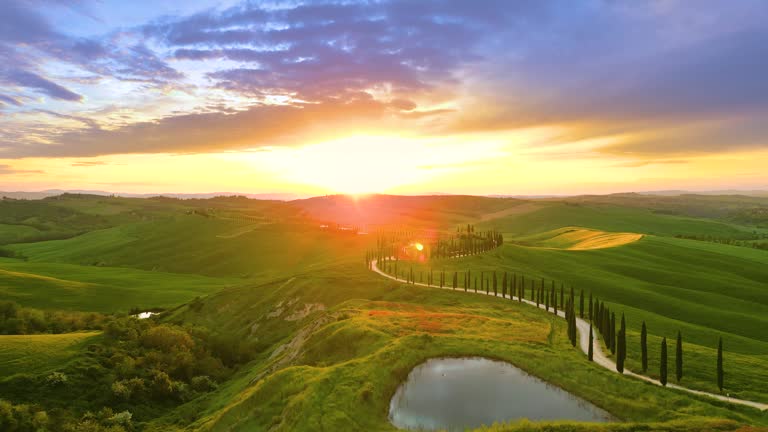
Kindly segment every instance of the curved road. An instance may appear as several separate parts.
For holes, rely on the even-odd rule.
[[[727,397],[722,395],[691,389],[674,384],[668,383],[667,387],[687,392],[694,394],[713,398],[730,403],[743,405],[763,410],[768,410],[768,404],[745,400]],[[593,331],[593,361],[597,364],[613,372],[618,373],[615,362],[608,358],[602,349],[597,332]],[[585,320],[577,316],[576,319],[577,328],[579,333],[579,345],[581,350],[586,354],[588,353],[589,343],[589,330],[590,324]],[[657,385],[662,385],[659,381],[643,375],[637,374],[625,368],[623,374]],[[405,280],[397,278],[385,273],[377,267],[377,260],[373,260],[371,264],[371,269],[375,272],[383,276],[396,281],[404,283],[409,283]],[[411,283],[411,284],[420,286],[440,289],[438,286],[431,286],[424,283]],[[522,302],[536,307],[536,303],[530,300],[523,299]],[[564,312],[559,310],[557,314],[564,318],[565,316]],[[494,296],[493,294],[487,294],[478,290],[477,294],[489,295]],[[512,300],[519,300],[517,296],[512,296]],[[443,287],[442,289],[453,290],[451,287]],[[545,305],[540,305],[539,308],[544,309]],[[504,298],[511,298],[507,294]],[[474,293],[474,291],[466,291],[469,293]],[[549,311],[549,313],[554,313],[554,311]]]

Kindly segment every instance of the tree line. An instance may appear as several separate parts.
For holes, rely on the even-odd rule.
[[[421,283],[430,286],[458,290],[478,292],[501,297],[520,302],[527,299],[548,311],[558,314],[558,310],[563,311],[567,326],[567,335],[574,348],[578,341],[576,320],[578,303],[578,317],[589,320],[589,335],[588,359],[593,362],[593,327],[600,334],[607,349],[615,358],[617,371],[623,374],[627,357],[626,332],[627,327],[625,314],[621,313],[617,329],[617,315],[610,307],[590,293],[589,298],[585,299],[584,289],[580,290],[577,300],[574,289],[571,285],[566,296],[564,283],[557,284],[554,280],[547,281],[543,278],[533,278],[512,272],[481,271],[447,272],[443,270],[434,270],[414,272],[413,266],[406,263],[398,265],[399,259],[384,259],[380,268],[384,272],[409,284]],[[683,375],[683,350],[682,333],[678,331],[675,352],[675,377],[677,382],[681,382]],[[668,382],[668,364],[667,341],[664,337],[661,344],[659,380],[664,387]],[[641,330],[641,363],[644,374],[648,371],[647,327],[643,320]],[[722,391],[724,383],[722,337],[718,343],[716,374],[718,388]]]
[[[12,301],[0,301],[0,334],[7,335],[35,334],[48,333],[57,334],[85,330],[101,330],[109,318],[105,315],[93,312],[53,311],[46,311],[23,307]]]
[[[447,237],[421,231],[406,230],[382,231],[377,231],[377,241],[375,249],[366,252],[365,261],[369,268],[373,260],[380,262],[389,261],[428,259],[452,258],[479,254],[489,251],[502,245],[504,241],[503,235],[495,230],[483,231],[476,231],[472,224],[465,227],[458,227],[456,233]],[[421,245],[421,249],[416,249],[416,244]]]

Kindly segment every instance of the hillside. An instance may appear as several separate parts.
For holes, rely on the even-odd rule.
[[[12,300],[32,311],[26,319],[60,310],[114,313],[102,336],[87,333],[0,336],[1,397],[19,405],[46,401],[40,409],[77,416],[106,408],[131,411],[137,431],[292,430],[343,429],[394,430],[387,418],[390,396],[412,368],[431,357],[477,355],[504,360],[613,414],[625,423],[607,424],[602,430],[646,429],[657,430],[735,430],[744,425],[768,425],[766,413],[648,385],[592,365],[567,340],[565,322],[534,308],[497,298],[412,286],[387,280],[366,269],[363,257],[383,239],[378,235],[334,228],[338,225],[397,230],[399,236],[445,236],[468,229],[500,231],[506,241],[498,248],[472,256],[407,263],[421,279],[429,270],[526,275],[526,281],[546,279],[602,300],[627,318],[627,367],[639,371],[639,325],[645,320],[649,334],[649,376],[657,377],[660,338],[684,334],[686,370],[683,385],[716,393],[713,362],[717,338],[724,337],[727,364],[726,390],[735,397],[768,402],[768,340],[762,329],[768,327],[767,251],[703,240],[760,235],[760,228],[722,219],[662,214],[632,204],[458,197],[323,197],[286,203],[235,198],[194,200],[67,196],[14,205],[14,223],[28,223],[26,212],[38,212],[38,226],[69,232],[63,240],[32,239],[4,245],[0,266],[0,300]],[[193,356],[169,349],[149,336],[155,332],[196,350]],[[166,309],[159,316],[142,321],[123,317],[133,307]],[[70,384],[50,387],[45,380],[55,371],[67,375]],[[167,373],[170,387],[159,386],[156,367]],[[18,356],[29,357],[30,368],[21,368]],[[523,424],[505,430],[527,430]],[[90,217],[104,223],[89,225]]]

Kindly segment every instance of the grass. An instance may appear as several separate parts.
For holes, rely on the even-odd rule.
[[[764,372],[768,366],[768,320],[768,292],[764,281],[768,279],[768,253],[742,248],[684,240],[647,236],[641,240],[618,248],[578,251],[532,248],[508,244],[488,254],[433,263],[435,269],[450,272],[471,270],[474,275],[492,271],[524,274],[527,278],[553,280],[566,283],[566,289],[574,285],[577,295],[582,288],[588,298],[590,292],[619,313],[626,312],[628,327],[628,368],[638,370],[640,324],[645,321],[652,336],[674,338],[678,330],[682,331],[686,349],[686,385],[709,391],[715,391],[713,350],[719,337],[724,337],[726,355],[726,389],[735,396],[768,402],[768,380]],[[658,371],[657,354],[652,350],[650,371]],[[413,267],[416,273],[429,271],[428,266]],[[530,286],[526,285],[526,295],[530,297]],[[656,350],[655,339],[648,343]]]
[[[92,232],[70,239],[7,246],[7,248],[25,256],[30,262],[65,263],[90,266],[128,267],[165,272],[248,278],[264,278],[275,277],[314,265],[326,265],[361,253],[362,244],[369,241],[361,236],[338,236],[320,231],[314,226],[260,225],[241,233],[244,223],[182,214],[147,222],[134,223]]]
[[[354,268],[325,269],[317,274],[300,276],[278,291],[283,282],[210,296],[201,311],[188,311],[171,318],[202,322],[225,310],[227,331],[240,331],[252,338],[266,338],[264,354],[212,395],[181,407],[178,411],[152,423],[148,430],[173,430],[174,425],[192,423],[185,430],[213,431],[224,430],[395,430],[387,420],[389,400],[410,369],[431,357],[477,355],[508,361],[595,404],[628,422],[658,422],[664,426],[658,430],[703,430],[719,425],[730,431],[742,424],[768,424],[768,418],[754,410],[736,407],[653,386],[614,374],[586,361],[585,356],[567,342],[565,322],[527,305],[484,296],[402,285]],[[332,307],[308,317],[299,324],[284,322],[284,316],[265,318],[276,306],[298,296],[293,308],[307,301],[321,301]],[[627,430],[625,423],[604,426],[602,430]],[[333,290],[312,289],[314,285],[333,286]],[[369,280],[365,288],[360,288],[359,280]],[[277,327],[285,330],[275,335]],[[248,316],[240,311],[252,310]],[[367,290],[364,300],[361,289]]]
[[[63,368],[64,365],[84,352],[87,345],[99,337],[99,332],[76,332],[67,334],[13,335],[6,335],[0,336],[0,377],[6,377],[17,373],[34,374],[42,374]]]
[[[189,326],[201,326],[252,345],[254,359],[212,393],[196,399],[140,425],[147,430],[394,430],[387,420],[388,400],[411,369],[430,357],[476,355],[506,360],[611,412],[626,422],[599,426],[518,422],[489,430],[653,430],[666,431],[733,430],[744,424],[768,425],[768,414],[646,384],[596,367],[566,341],[565,322],[533,308],[506,300],[402,285],[366,271],[361,260],[376,236],[344,236],[318,231],[313,223],[284,222],[304,210],[332,216],[359,205],[351,221],[365,217],[368,210],[383,210],[377,217],[448,229],[453,224],[477,221],[477,229],[499,228],[511,242],[483,255],[430,263],[437,269],[511,272],[561,281],[599,297],[628,318],[628,368],[639,371],[639,328],[643,319],[649,325],[650,375],[657,374],[659,338],[666,336],[670,345],[670,377],[674,377],[674,336],[681,329],[685,340],[685,385],[714,392],[714,346],[721,335],[725,342],[726,389],[733,396],[768,402],[768,288],[768,252],[673,238],[677,234],[736,238],[750,229],[720,221],[652,213],[642,208],[580,202],[523,201],[468,197],[408,198],[400,208],[396,199],[376,196],[368,203],[329,197],[288,204],[231,199],[206,200],[136,199],[72,196],[41,203],[7,205],[0,227],[0,242],[28,241],[39,233],[83,234],[68,239],[3,245],[20,259],[0,258],[0,298],[43,309],[123,311],[133,306],[173,308],[201,295],[195,306],[174,308],[160,319]],[[44,374],[67,362],[82,361],[82,386],[87,384],[88,357],[81,354],[93,335],[69,342],[51,334],[0,340],[0,373],[17,373],[23,366],[21,358],[33,359],[28,374]],[[190,214],[190,210],[204,210],[213,217]],[[231,220],[247,214],[251,222]],[[541,247],[526,247],[512,242],[524,242]],[[627,237],[627,233],[643,234],[643,238]]]
[[[706,234],[722,237],[727,237],[747,233],[752,229],[719,221],[661,214],[640,208],[623,207],[609,204],[599,205],[591,205],[572,203],[550,202],[552,203],[541,203],[541,207],[533,211],[520,214],[515,214],[478,223],[478,229],[495,229],[515,237],[526,236],[570,226],[576,226],[611,232],[626,232],[664,236]]]
[[[219,290],[236,282],[234,278],[216,278],[187,274],[179,274],[123,268],[84,266],[53,263],[31,263],[12,259],[0,258],[0,299],[17,301],[22,306],[48,310],[57,309],[102,312],[126,312],[134,306],[145,308],[170,308],[188,301],[197,296],[205,295]]]
[[[643,236],[642,234],[632,233],[615,233],[576,227],[565,227],[562,228],[516,239],[516,242],[530,246],[543,247],[572,250],[581,250],[600,249],[620,246],[640,240]]]

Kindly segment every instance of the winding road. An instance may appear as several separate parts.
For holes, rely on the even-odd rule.
[[[761,410],[768,410],[768,404],[757,402],[733,398],[717,394],[692,389],[680,386],[669,382],[666,387],[735,404],[743,405],[755,408]],[[598,334],[595,330],[593,333],[593,361],[597,364],[613,372],[618,373],[615,362],[610,359],[603,351],[599,339]],[[589,346],[589,330],[590,324],[585,320],[577,316],[576,321],[579,337],[579,345],[581,350],[587,355]],[[371,269],[375,272],[387,278],[404,283],[408,283],[419,286],[441,289],[437,286],[433,286],[423,283],[414,282],[412,283],[387,274],[378,268],[376,259],[371,262]],[[660,382],[649,377],[632,372],[625,368],[623,374],[629,376],[637,378],[644,381],[655,385],[662,386]],[[521,302],[537,307],[536,303],[530,300],[524,299]],[[497,296],[520,301],[518,297],[508,295],[502,296],[502,295]],[[475,294],[480,294],[494,296],[494,294],[479,291]],[[565,317],[564,311],[557,311],[557,316]],[[545,305],[539,305],[539,309],[545,309]],[[453,290],[451,287],[443,287],[442,289]],[[469,293],[476,293],[473,291],[465,291]],[[548,313],[555,313],[551,309]]]

